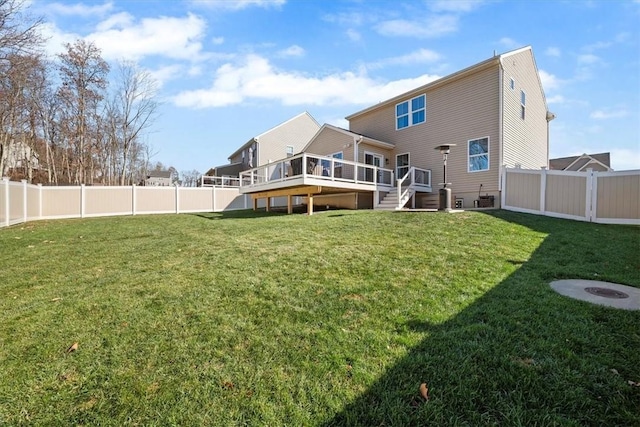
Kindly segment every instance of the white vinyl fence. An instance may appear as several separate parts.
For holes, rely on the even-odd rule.
[[[245,209],[252,208],[251,196],[239,194],[239,188],[219,187],[194,188],[182,187],[94,186],[78,186],[54,187],[27,184],[26,181],[12,182],[5,178],[0,181],[0,227],[41,219],[77,218],[122,215],[174,213],[215,212]]]
[[[546,170],[504,169],[501,204],[503,209],[563,218],[601,223],[640,225],[640,170],[613,172],[600,172],[589,170],[585,172],[575,172]]]

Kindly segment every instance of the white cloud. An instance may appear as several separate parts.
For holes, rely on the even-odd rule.
[[[86,17],[98,15],[103,15],[113,9],[113,2],[109,1],[102,4],[89,6],[82,3],[71,4],[53,3],[46,5],[43,9],[47,12],[58,15],[73,16],[79,16]]]
[[[503,45],[503,46],[508,49],[512,49],[522,46],[517,41],[511,38],[507,37],[503,37],[499,40],[499,44]]]
[[[435,11],[460,12],[469,12],[475,9],[485,2],[482,0],[458,0],[454,1],[448,0],[439,0],[434,2],[429,2],[428,4],[431,9]]]
[[[636,147],[639,148],[635,150],[627,149],[609,149],[610,154],[611,166],[613,169],[618,171],[625,170],[640,170],[640,147]]]
[[[615,110],[598,110],[594,111],[590,114],[590,118],[600,120],[605,120],[609,119],[626,117],[630,114],[628,110],[622,109]]]
[[[391,36],[402,36],[420,38],[432,38],[437,37],[454,32],[458,30],[458,17],[453,15],[442,15],[438,16],[431,16],[422,20],[408,20],[400,19],[384,21],[378,24],[375,29],[382,35]]]
[[[71,43],[80,38],[82,36],[72,33],[66,33],[60,30],[58,27],[51,23],[45,22],[40,28],[43,36],[46,38],[45,51],[49,56],[54,56],[64,51],[64,44]]]
[[[561,95],[553,95],[555,96],[548,97],[546,98],[547,102],[547,104],[563,104],[566,102],[565,98]]]
[[[584,54],[578,56],[577,60],[579,64],[591,65],[596,64],[601,62],[601,58],[595,55],[591,54]]]
[[[353,29],[348,29],[346,32],[347,37],[351,40],[351,41],[356,42],[361,40],[361,34],[357,31]]]
[[[274,100],[286,105],[351,105],[374,104],[439,78],[438,76],[424,75],[415,78],[386,82],[377,81],[362,73],[345,72],[316,77],[293,71],[285,71],[274,69],[267,59],[256,55],[249,55],[244,58],[244,62],[238,65],[227,63],[216,70],[213,84],[210,88],[182,92],[173,99],[177,106],[196,108],[219,107],[243,102],[250,99]]]
[[[305,52],[305,50],[301,47],[297,45],[293,45],[291,46],[278,52],[278,56],[281,57],[299,57],[304,56]]]
[[[88,35],[86,39],[92,41],[100,48],[105,59],[137,59],[144,56],[157,55],[177,59],[199,59],[202,55],[201,51],[202,47],[200,40],[205,32],[206,22],[198,16],[191,14],[183,18],[170,17],[146,18],[136,22],[125,14],[119,14],[111,17],[97,26],[97,31]]]
[[[273,7],[278,8],[285,4],[287,0],[192,0],[190,4],[197,6],[204,6],[214,8],[230,10],[239,10],[254,6],[256,7],[269,8]]]
[[[549,56],[556,57],[561,57],[561,51],[559,48],[555,47],[549,47],[545,50],[545,54]]]
[[[158,83],[158,87],[162,87],[166,83],[183,75],[184,71],[184,67],[182,65],[174,64],[172,65],[166,66],[159,68],[155,70],[150,70],[149,73],[153,79]]]
[[[419,49],[415,51],[404,55],[384,59],[368,65],[368,68],[379,68],[391,65],[397,66],[398,65],[408,65],[428,63],[432,63],[441,59],[441,55],[434,51],[427,49]]]
[[[211,39],[211,43],[215,45],[220,45],[224,43],[224,37],[215,37]]]
[[[543,87],[545,91],[551,91],[556,90],[560,86],[561,82],[556,76],[547,72],[543,70],[539,70],[539,74]]]

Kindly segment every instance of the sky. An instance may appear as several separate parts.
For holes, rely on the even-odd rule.
[[[228,156],[248,140],[306,110],[319,122],[348,128],[345,117],[369,106],[499,54],[528,45],[532,46],[550,110],[558,117],[550,125],[550,154],[552,158],[590,153],[611,152],[611,166],[616,170],[640,169],[640,0],[577,1],[388,0],[159,0],[65,1],[30,0],[30,13],[45,19],[46,53],[52,57],[65,50],[63,45],[84,37],[101,49],[103,58],[115,65],[120,60],[134,61],[157,80],[160,106],[156,120],[145,138],[154,153],[152,160],[180,170],[206,172],[209,168],[228,163]]]

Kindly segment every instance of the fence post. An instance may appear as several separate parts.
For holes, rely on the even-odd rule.
[[[175,188],[175,195],[176,207],[175,205],[176,210],[176,214],[179,214],[179,201],[180,203],[179,194],[179,187],[176,183]]]
[[[541,214],[542,212],[543,215],[546,210],[546,194],[547,172],[546,167],[541,167],[540,190],[540,198],[539,207]]]
[[[507,174],[508,168],[504,164],[502,168],[501,181],[501,208],[504,209],[506,205],[507,188],[506,183],[507,185]]]
[[[81,184],[80,193],[80,204],[81,212],[80,217],[83,218],[85,217],[85,184]]]
[[[43,186],[39,182],[38,187],[38,213],[38,219],[42,219],[43,205]]]
[[[28,210],[27,201],[27,181],[28,180],[25,179],[21,180],[23,192],[23,221],[21,222],[26,223],[27,221],[27,208]]]
[[[132,215],[136,216],[136,206],[137,202],[136,191],[136,185],[134,184],[132,184]]]
[[[592,197],[593,195],[593,169],[588,168],[586,172],[586,184],[585,207],[585,217],[587,222],[591,222],[592,220],[593,211],[592,207],[593,201]]]
[[[5,226],[9,227],[10,223],[10,203],[9,182],[9,178],[7,177],[3,177],[2,180],[4,184],[5,209]]]

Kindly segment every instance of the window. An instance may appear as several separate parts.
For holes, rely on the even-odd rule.
[[[515,82],[513,78],[510,78],[510,89],[513,90],[514,90],[515,86]]]
[[[396,128],[397,130],[422,123],[426,121],[426,95],[423,94],[410,100],[400,103],[396,105]]]
[[[525,120],[526,106],[526,95],[524,91],[521,91],[521,119]]]
[[[489,137],[477,139],[468,141],[468,156],[469,162],[468,171],[473,172],[489,170]]]
[[[405,154],[400,154],[396,156],[396,175],[397,173],[396,179],[399,179],[405,176],[409,170],[409,153],[403,153]]]
[[[286,157],[290,157],[293,156],[294,152],[294,147],[289,145],[287,145],[286,148]]]

